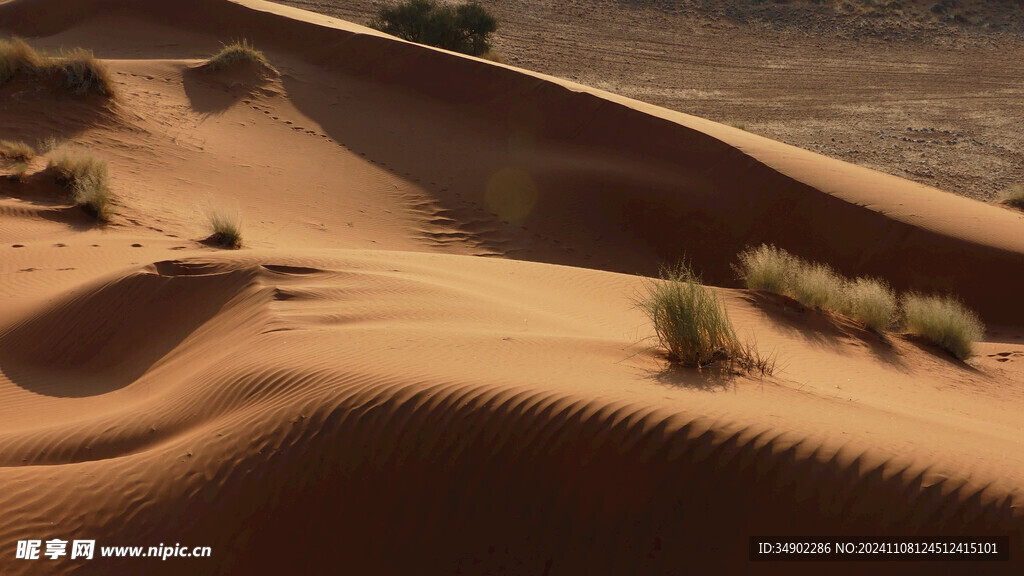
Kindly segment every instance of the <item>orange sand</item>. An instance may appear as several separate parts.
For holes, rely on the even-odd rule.
[[[256,0],[112,1],[9,0],[0,4],[0,27],[40,48],[92,48],[113,73],[119,97],[114,105],[43,91],[20,79],[0,87],[0,137],[31,142],[54,135],[109,162],[117,215],[103,228],[56,200],[41,157],[32,162],[28,183],[0,180],[0,574],[105,574],[423,574],[950,573],[1013,573],[1024,560],[1024,518],[1018,489],[1024,482],[1024,285],[1024,216],[800,150],[741,131],[549,77],[397,41],[353,24]],[[848,275],[884,275],[896,288],[956,292],[991,326],[976,359],[965,365],[902,335],[883,340],[845,319],[797,309],[781,298],[738,290],[729,267],[740,249],[762,241],[832,264]],[[718,289],[741,336],[777,353],[782,368],[768,379],[669,368],[650,344],[651,327],[632,302],[644,274],[685,253]],[[866,534],[1008,534],[1014,547],[1010,564],[751,564],[746,560],[749,535]],[[14,561],[17,539],[94,538],[98,545],[211,545],[212,559]],[[263,50],[281,74],[255,86],[245,78],[194,70],[223,42],[245,36]],[[222,252],[202,244],[209,208],[240,215],[245,248]]]

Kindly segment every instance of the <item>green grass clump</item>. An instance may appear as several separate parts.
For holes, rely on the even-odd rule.
[[[15,162],[26,163],[32,160],[36,154],[35,150],[29,145],[23,142],[18,142],[6,140],[0,140],[0,157]]]
[[[843,312],[855,319],[863,323],[866,327],[879,333],[883,333],[891,327],[898,311],[896,295],[886,282],[878,279],[861,277],[847,284],[847,293],[846,306]]]
[[[209,224],[212,232],[209,241],[222,248],[237,249],[241,247],[242,243],[242,237],[239,224],[234,220],[218,212],[212,212],[209,216]]]
[[[676,267],[663,269],[659,280],[652,280],[645,283],[646,294],[637,303],[652,321],[660,345],[668,350],[669,359],[685,366],[704,366],[714,361],[732,357],[740,348],[735,332],[724,307],[713,292],[701,284],[699,279],[686,264],[681,264]]]
[[[1024,209],[1024,186],[1015,186],[1005,192],[1001,199],[1003,203],[1017,208]]]
[[[947,350],[960,360],[964,360],[973,355],[975,342],[981,339],[984,334],[984,325],[976,314],[952,297],[925,296],[918,293],[908,293],[902,299],[902,306],[907,330],[911,333],[919,335]]]
[[[254,47],[247,39],[233,41],[231,44],[224,45],[219,52],[207,60],[206,65],[209,70],[214,71],[226,68],[239,63],[249,63],[272,69],[272,67],[262,52]]]
[[[50,159],[48,168],[56,173],[57,180],[68,188],[75,203],[96,219],[100,221],[107,221],[112,214],[111,197],[108,180],[107,162],[88,156],[77,156],[61,155]]]
[[[63,85],[74,94],[81,95],[92,93],[109,97],[114,95],[113,84],[107,70],[93,55],[90,51],[80,48],[64,51],[55,56],[41,55],[21,39],[16,38],[11,40],[0,40],[0,85],[12,80],[16,75],[23,74],[42,78],[58,75],[64,75]]]

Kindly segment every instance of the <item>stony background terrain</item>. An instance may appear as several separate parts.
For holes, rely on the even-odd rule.
[[[801,147],[971,197],[992,201],[1005,189],[1024,181],[1024,11],[1016,0],[919,2],[825,1],[587,0],[482,0],[501,22],[494,46],[508,64],[575,80],[634,98],[733,125]],[[381,3],[370,0],[282,0],[288,4],[365,24]]]

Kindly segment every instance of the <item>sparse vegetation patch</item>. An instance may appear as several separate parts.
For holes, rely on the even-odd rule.
[[[868,328],[878,333],[883,333],[891,327],[898,310],[896,295],[886,282],[878,279],[862,277],[847,284],[845,308],[844,313],[861,322]]]
[[[246,63],[273,70],[273,68],[262,52],[246,39],[242,39],[223,46],[219,52],[207,60],[206,65],[209,70],[214,71],[230,67],[237,64]]]
[[[770,291],[789,296],[805,305],[845,315],[861,322],[869,329],[881,334],[890,329],[900,314],[901,305],[906,331],[920,335],[950,351],[962,361],[972,355],[973,343],[983,336],[984,327],[977,315],[952,297],[923,296],[912,292],[899,299],[887,283],[879,279],[862,277],[852,280],[843,277],[824,264],[807,262],[781,249],[768,245],[762,245],[739,253],[739,264],[736,269],[748,288]]]
[[[42,78],[63,76],[62,85],[76,95],[94,94],[110,97],[114,95],[113,84],[107,70],[93,55],[90,51],[80,48],[60,52],[55,56],[41,55],[21,39],[16,38],[11,40],[0,40],[0,85],[10,81],[20,74]]]
[[[61,155],[50,159],[48,169],[54,171],[58,181],[68,189],[74,202],[94,218],[100,221],[107,221],[112,214],[111,199],[109,187],[107,166],[105,162],[90,156],[79,156]]]
[[[497,28],[497,20],[482,6],[475,2],[451,5],[441,3],[436,0],[404,0],[398,4],[381,7],[369,26],[402,39],[475,56],[485,55],[490,51],[489,37]]]
[[[926,296],[916,293],[909,293],[902,298],[902,305],[908,332],[919,335],[947,350],[962,361],[973,355],[974,343],[984,335],[984,326],[976,314],[951,297]]]
[[[211,212],[209,215],[209,224],[212,233],[208,240],[217,246],[230,249],[237,249],[241,247],[242,243],[242,239],[240,227],[236,220],[230,218],[219,212]]]
[[[30,161],[35,157],[36,153],[34,149],[26,143],[18,141],[19,142],[4,140],[0,140],[0,158],[15,162],[25,163]]]
[[[1024,186],[1017,186],[1011,188],[1003,195],[1002,200],[1003,203],[1020,209],[1024,209]]]
[[[662,269],[660,280],[653,280],[645,283],[646,295],[637,303],[652,321],[660,345],[668,350],[668,359],[686,366],[704,366],[716,360],[724,360],[732,357],[739,347],[739,343],[726,311],[713,292],[701,284],[700,280],[685,263],[672,268]]]

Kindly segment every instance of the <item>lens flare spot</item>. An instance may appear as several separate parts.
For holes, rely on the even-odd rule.
[[[524,171],[510,167],[506,167],[499,170],[490,177],[486,185],[485,198],[489,208],[503,220],[510,221],[521,221],[531,212],[538,198],[538,190],[532,178]]]

